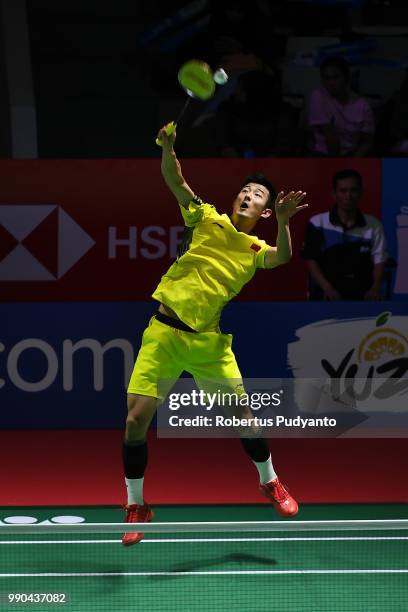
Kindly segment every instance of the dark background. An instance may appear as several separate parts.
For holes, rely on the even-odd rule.
[[[4,54],[0,62],[1,116],[1,156],[13,156],[11,142],[10,107],[25,106],[32,91],[38,137],[38,157],[45,158],[153,157],[160,155],[154,141],[159,126],[175,117],[185,97],[177,82],[177,72],[182,63],[192,58],[204,59],[214,68],[220,65],[229,66],[231,91],[236,78],[243,79],[250,89],[249,112],[281,125],[284,134],[275,135],[280,145],[267,147],[261,156],[307,156],[303,118],[307,95],[317,82],[300,84],[328,53],[343,56],[352,66],[353,87],[368,99],[375,112],[377,127],[374,155],[390,155],[389,135],[396,98],[408,57],[408,25],[405,0],[339,0],[293,1],[289,0],[217,1],[205,0],[157,2],[77,0],[69,2],[57,0],[3,0],[1,39]],[[178,151],[181,156],[210,157],[221,155],[223,131],[232,111],[230,98],[213,113],[213,108],[199,102],[193,103],[179,131]],[[379,91],[379,81],[391,81],[386,93]],[[241,156],[254,156],[253,147],[248,143]],[[190,130],[197,116],[212,114]],[[293,84],[291,77],[293,65],[300,73]],[[308,57],[298,55],[306,48]],[[323,47],[326,51],[312,54]]]

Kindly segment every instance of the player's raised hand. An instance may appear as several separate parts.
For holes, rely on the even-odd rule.
[[[275,200],[275,213],[278,221],[286,221],[300,211],[308,207],[308,204],[300,204],[306,196],[306,192],[299,191],[295,192],[292,191],[285,195],[283,191],[280,191]]]
[[[176,124],[173,122],[169,122],[171,123],[167,124],[160,129],[157,136],[156,143],[162,146],[166,149],[171,149],[173,146],[176,139]]]

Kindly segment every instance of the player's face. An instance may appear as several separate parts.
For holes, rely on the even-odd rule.
[[[249,183],[241,189],[233,203],[233,215],[237,218],[244,218],[256,220],[262,216],[269,216],[271,212],[266,206],[269,198],[269,190],[262,185],[254,183]],[[270,211],[267,213],[264,211]]]
[[[338,207],[344,210],[351,210],[357,207],[362,193],[361,186],[356,178],[349,178],[338,180],[334,192],[334,198]]]

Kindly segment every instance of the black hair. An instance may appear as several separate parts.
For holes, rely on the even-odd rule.
[[[336,189],[338,181],[350,178],[354,178],[357,182],[360,189],[361,189],[363,183],[361,174],[357,171],[353,169],[345,169],[338,172],[333,176],[332,181],[332,185],[334,192]]]
[[[267,188],[269,192],[269,197],[266,204],[266,208],[271,208],[275,200],[276,196],[276,191],[274,187],[267,177],[260,173],[255,173],[255,174],[247,176],[242,184],[240,189],[244,188],[248,183],[255,183],[263,186]]]
[[[347,81],[350,77],[350,65],[342,57],[336,56],[331,56],[333,57],[328,57],[321,62],[320,67],[320,72],[321,76],[325,69],[333,67],[340,71]]]

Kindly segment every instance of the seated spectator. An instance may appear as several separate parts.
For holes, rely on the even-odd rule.
[[[357,206],[362,194],[362,177],[356,170],[343,170],[334,175],[332,181],[335,204],[330,212],[326,212],[312,216],[307,227],[301,256],[307,260],[310,276],[309,300],[380,300],[381,286],[385,262],[387,258],[384,232],[381,222],[373,216],[361,212]]]
[[[341,58],[332,57],[323,61],[320,67],[320,73],[322,85],[313,91],[308,102],[306,122],[311,134],[309,149],[312,154],[320,156],[343,156],[364,157],[370,153],[373,145],[375,128],[374,116],[368,102],[353,91],[350,86],[350,72],[349,65]]]
[[[240,76],[235,90],[229,100],[220,106],[216,119],[215,137],[219,155],[226,157],[237,157],[288,156],[293,154],[295,144],[297,120],[291,107],[283,102],[281,96],[280,80],[278,74],[272,75],[269,71],[253,70]]]

